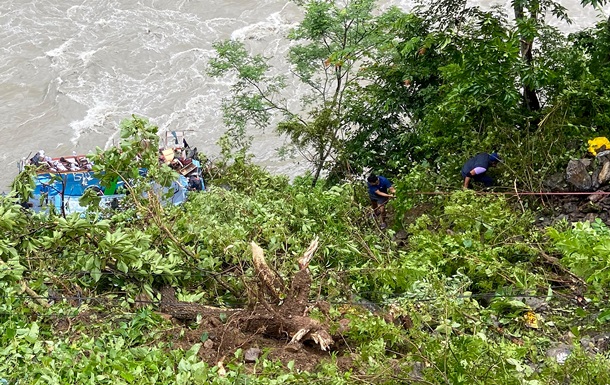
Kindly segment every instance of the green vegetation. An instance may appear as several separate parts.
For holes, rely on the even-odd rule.
[[[524,188],[535,188],[569,158],[589,135],[608,132],[609,23],[565,37],[541,21],[544,9],[566,17],[554,2],[515,1],[516,24],[497,12],[463,8],[461,2],[447,1],[409,15],[392,8],[378,15],[371,0],[347,1],[347,7],[328,1],[297,2],[307,11],[304,20],[288,37],[296,41],[289,58],[295,74],[312,89],[297,114],[280,101],[286,92],[287,74],[273,74],[263,57],[250,57],[242,43],[220,42],[209,70],[218,75],[234,71],[237,81],[225,110],[229,133],[221,140],[223,158],[207,168],[208,193],[194,193],[180,206],[164,205],[159,192],[177,176],[169,167],[158,164],[156,150],[157,128],[138,116],[121,123],[121,146],[91,156],[105,185],[124,179],[128,194],[117,211],[100,210],[93,195],[81,200],[91,208],[87,215],[36,214],[17,204],[32,193],[31,168],[17,177],[11,195],[0,200],[0,384],[277,384],[310,382],[320,384],[610,384],[608,285],[610,281],[608,227],[600,221],[570,224],[562,221],[549,228],[537,227],[533,207],[507,198],[457,189],[448,195],[422,196],[413,192],[460,185],[456,171],[474,149],[487,150],[496,145],[508,161],[499,180]],[[271,314],[281,308],[260,287],[261,274],[253,262],[252,241],[263,248],[267,264],[283,287],[278,296],[283,304],[291,303],[286,290],[302,271],[296,263],[315,238],[319,245],[309,265],[308,311],[293,318],[307,318],[327,329],[335,342],[327,353],[314,343],[287,350],[291,334],[280,337],[263,328],[245,329],[261,305]],[[289,135],[300,151],[312,151],[313,175],[294,179],[271,175],[249,162],[247,128],[250,123],[265,129],[275,117],[270,112],[282,113],[279,130]],[[393,177],[398,197],[390,202],[391,229],[381,231],[372,217],[364,184],[343,178],[371,167]],[[195,318],[168,317],[167,287],[175,288],[174,308],[203,305]],[[253,346],[263,350],[255,362],[245,362],[246,351]],[[528,53],[523,44],[537,47]]]
[[[510,202],[495,196],[481,197],[470,191],[458,191],[447,197],[418,201],[404,189],[393,203],[394,230],[380,231],[371,217],[362,184],[311,187],[311,178],[298,178],[291,184],[283,177],[271,176],[240,158],[221,162],[209,193],[193,194],[183,206],[167,207],[154,203],[153,194],[131,194],[121,212],[96,212],[87,217],[32,214],[8,197],[0,199],[1,275],[0,323],[4,332],[0,340],[0,376],[10,383],[250,383],[273,384],[313,381],[317,383],[366,383],[505,384],[598,383],[610,380],[609,361],[603,350],[583,344],[606,330],[610,319],[605,290],[609,276],[605,242],[609,230],[603,223],[566,225],[546,230],[535,228],[532,213],[514,211]],[[204,318],[185,323],[169,320],[158,312],[159,289],[168,284],[178,288],[178,299],[228,309],[261,300],[251,295],[256,277],[248,245],[252,240],[263,247],[272,268],[286,281],[295,272],[295,260],[316,236],[321,244],[309,268],[313,277],[309,300],[329,302],[329,312],[310,314],[328,325],[336,342],[331,353],[315,353],[315,345],[301,354],[315,356],[315,364],[306,366],[302,355],[283,352],[285,342],[259,337],[254,341],[265,351],[256,363],[243,363],[243,353],[253,342],[222,350]],[[123,123],[123,131],[136,128],[121,146],[126,153],[141,147],[141,133],[154,129],[136,119]],[[151,162],[149,176],[132,179],[133,188],[151,189],[150,175],[163,175],[165,169]],[[124,174],[134,165],[100,152],[98,156],[107,158],[108,169]],[[398,186],[428,182],[425,172],[416,168],[397,182]],[[562,359],[546,356],[546,352],[564,344],[572,351]],[[216,320],[226,331],[236,327],[226,315]],[[424,204],[427,212],[414,218],[409,212]],[[396,242],[397,231],[408,233],[408,240]],[[203,345],[209,339],[215,343],[214,350]],[[213,186],[230,183],[231,191]]]
[[[235,146],[240,149],[247,148],[246,128],[268,129],[274,126],[278,132],[286,134],[312,164],[315,184],[322,169],[330,172],[331,177],[340,178],[370,168],[383,168],[386,175],[399,175],[409,164],[425,162],[442,165],[438,172],[452,179],[466,159],[476,152],[497,150],[507,158],[503,180],[530,189],[540,188],[542,180],[566,165],[567,159],[582,150],[583,138],[608,135],[608,63],[610,59],[609,21],[602,21],[594,28],[566,36],[547,23],[546,15],[568,22],[570,17],[557,1],[513,1],[514,11],[510,17],[498,9],[483,11],[476,7],[467,7],[465,1],[421,1],[426,6],[407,15],[394,7],[379,13],[373,0],[334,1],[299,1],[305,12],[304,20],[287,37],[293,43],[283,66],[274,69],[262,55],[251,56],[245,43],[234,41],[219,42],[216,46],[217,55],[210,60],[209,73],[213,76],[232,76],[235,80],[230,97],[224,102],[224,116]],[[298,106],[287,104],[287,98],[298,89],[302,97]],[[583,5],[603,6],[605,1],[582,1]]]

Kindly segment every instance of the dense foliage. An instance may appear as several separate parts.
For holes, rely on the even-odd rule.
[[[362,184],[311,187],[311,179],[298,177],[292,184],[283,177],[272,176],[241,158],[222,161],[208,193],[193,193],[182,206],[153,205],[152,194],[129,194],[119,212],[64,217],[24,210],[13,197],[0,198],[0,274],[1,298],[0,377],[11,383],[250,383],[273,384],[303,382],[332,383],[539,384],[608,382],[610,377],[607,347],[584,344],[604,332],[610,319],[607,303],[607,228],[603,223],[569,225],[565,222],[547,230],[535,228],[532,213],[513,210],[511,202],[496,196],[478,196],[472,191],[458,191],[451,195],[424,200],[409,193],[408,185],[430,183],[425,171],[416,169],[397,181],[399,196],[392,204],[393,230],[380,231],[371,216]],[[160,286],[176,286],[180,300],[232,307],[253,300],[249,293],[254,275],[248,243],[254,241],[263,247],[273,269],[287,279],[295,269],[295,259],[317,235],[321,245],[311,265],[313,284],[310,299],[328,301],[331,305],[328,315],[319,314],[338,336],[336,348],[312,370],[299,369],[299,361],[272,360],[264,354],[255,365],[244,363],[242,348],[221,359],[225,365],[203,360],[207,333],[192,325],[181,325],[167,320],[155,311]],[[140,135],[155,129],[137,119],[123,123],[123,133],[131,132],[120,147],[127,153],[142,147]],[[150,162],[148,175],[133,175],[130,185],[154,190],[154,175],[164,175],[165,167]],[[135,165],[112,157],[112,152],[95,155],[107,159],[109,169],[124,174]],[[184,343],[182,335],[197,332],[201,343]],[[564,356],[549,353],[563,347]]]
[[[506,182],[516,180],[520,188],[539,188],[542,180],[564,165],[566,159],[582,152],[584,139],[608,134],[607,100],[608,62],[610,55],[608,42],[609,20],[602,21],[593,29],[565,35],[547,23],[550,17],[569,22],[567,10],[556,1],[513,1],[513,14],[507,15],[499,7],[487,11],[468,6],[466,1],[422,1],[423,6],[408,14],[394,8],[374,13],[375,0],[352,0],[343,2],[312,1],[302,2],[305,18],[286,38],[294,41],[287,59],[290,66],[274,69],[263,56],[250,57],[245,42],[229,41],[216,44],[217,56],[210,60],[210,74],[216,76],[235,75],[232,97],[225,101],[225,118],[230,127],[240,127],[239,137],[243,138],[248,127],[274,127],[286,134],[314,165],[314,184],[322,168],[338,177],[382,167],[390,174],[398,175],[408,164],[426,162],[440,165],[438,172],[445,177],[456,175],[461,165],[472,153],[497,150],[505,154],[507,165],[503,177]],[[299,106],[287,104],[287,97],[296,90],[303,96]],[[598,6],[606,2],[582,2]]]

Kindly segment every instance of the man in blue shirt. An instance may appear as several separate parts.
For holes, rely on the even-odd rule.
[[[375,174],[371,174],[367,179],[368,189],[368,193],[375,215],[379,217],[381,221],[380,226],[383,229],[387,227],[385,219],[386,213],[385,206],[389,199],[395,197],[395,189],[390,180],[382,176],[376,176]]]
[[[462,178],[464,179],[463,188],[469,188],[470,182],[472,180],[483,183],[487,187],[492,186],[494,180],[486,173],[491,167],[495,167],[501,159],[498,154],[494,152],[493,154],[480,153],[469,159],[464,165],[461,171]]]

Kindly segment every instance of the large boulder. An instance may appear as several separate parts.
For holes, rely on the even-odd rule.
[[[591,190],[593,185],[591,176],[589,173],[589,168],[592,164],[592,160],[588,159],[580,159],[576,160],[570,160],[566,169],[566,181],[578,191],[587,191]]]

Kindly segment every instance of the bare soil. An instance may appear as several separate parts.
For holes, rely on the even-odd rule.
[[[321,351],[318,346],[306,343],[299,350],[295,351],[288,349],[290,338],[280,339],[265,336],[263,333],[243,333],[239,327],[230,321],[223,325],[211,326],[218,324],[214,321],[211,323],[204,319],[194,330],[189,328],[175,319],[176,328],[168,332],[164,339],[172,343],[173,347],[188,350],[195,344],[202,343],[202,347],[199,351],[199,357],[210,365],[217,365],[219,361],[225,363],[235,360],[243,361],[243,352],[251,348],[259,348],[268,359],[279,361],[286,365],[293,360],[294,368],[299,370],[310,371],[314,370],[319,363],[330,358],[331,353]],[[235,352],[242,349],[242,354],[239,358],[235,358]],[[250,364],[253,368],[255,363],[250,363]],[[201,343],[203,338],[205,342]]]

